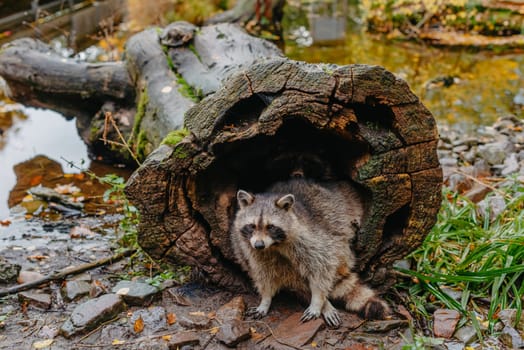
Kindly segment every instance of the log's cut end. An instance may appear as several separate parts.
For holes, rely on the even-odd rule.
[[[442,175],[436,152],[438,134],[433,116],[410,90],[406,83],[381,67],[364,65],[316,65],[280,59],[256,65],[231,77],[220,90],[202,101],[187,112],[185,124],[191,135],[174,145],[164,145],[157,149],[135,173],[127,184],[126,193],[141,212],[139,240],[143,248],[155,258],[196,266],[211,282],[228,287],[246,286],[244,276],[235,262],[229,238],[229,228],[236,209],[236,191],[240,188],[256,192],[263,190],[272,183],[297,174],[318,181],[345,180],[360,188],[364,196],[366,212],[361,229],[354,243],[354,249],[359,261],[357,268],[369,283],[377,285],[390,281],[389,271],[393,262],[402,258],[418,246],[434,224],[440,206]]]

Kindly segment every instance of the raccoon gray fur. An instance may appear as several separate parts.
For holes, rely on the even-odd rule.
[[[231,239],[236,258],[252,279],[261,297],[261,303],[252,312],[255,317],[262,317],[266,315],[270,307],[273,296],[281,289],[288,289],[311,295],[310,304],[302,316],[303,321],[323,316],[328,325],[338,327],[341,321],[337,312],[328,299],[343,301],[346,309],[371,319],[382,318],[389,312],[389,307],[373,290],[361,283],[357,274],[353,270],[355,258],[350,248],[350,243],[359,227],[363,213],[363,203],[358,192],[347,183],[339,182],[314,183],[304,179],[293,179],[273,185],[266,193],[252,194],[242,190],[237,191],[237,199],[239,208],[232,224]]]

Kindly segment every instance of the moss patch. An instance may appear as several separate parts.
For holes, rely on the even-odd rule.
[[[181,129],[172,131],[162,140],[161,144],[165,144],[167,145],[174,146],[180,142],[183,138],[189,135],[189,131],[187,129],[183,128]]]
[[[134,139],[137,137],[143,117],[145,116],[145,111],[149,100],[148,96],[147,89],[144,89],[140,95],[139,100],[137,106],[137,110],[134,119],[133,127],[130,135],[128,141],[129,144],[132,144]]]

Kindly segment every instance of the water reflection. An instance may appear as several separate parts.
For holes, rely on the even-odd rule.
[[[513,54],[497,55],[490,52],[476,52],[466,49],[452,50],[427,46],[422,43],[400,42],[390,42],[376,38],[365,32],[357,25],[353,24],[347,31],[345,40],[332,42],[328,45],[322,45],[317,42],[308,48],[292,40],[286,42],[286,56],[293,59],[315,63],[328,62],[342,65],[346,64],[361,63],[381,65],[408,81],[411,87],[439,121],[460,124],[464,128],[472,129],[479,125],[488,125],[505,113],[516,113],[519,117],[524,117],[522,109],[515,106],[513,101],[519,90],[524,84],[524,55]],[[302,26],[306,25],[305,29],[312,30],[300,18],[300,12],[304,18],[308,11],[300,10],[294,14],[292,23],[288,23],[288,33],[295,33]],[[446,84],[431,84],[444,78],[452,79],[453,83],[446,87]]]

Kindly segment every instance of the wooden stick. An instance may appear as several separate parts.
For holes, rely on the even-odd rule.
[[[89,263],[84,264],[71,268],[66,268],[58,271],[50,275],[46,276],[34,281],[11,287],[6,289],[0,290],[0,297],[2,297],[22,291],[28,290],[48,282],[63,279],[69,275],[75,275],[91,269],[118,261],[135,253],[137,249],[130,249],[113,255],[113,256],[105,258]]]

